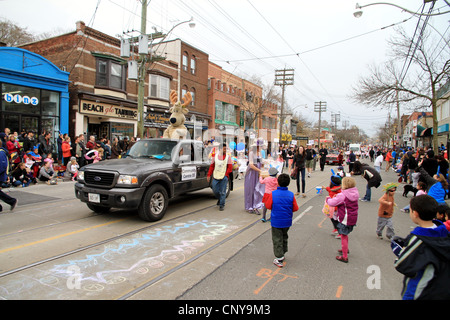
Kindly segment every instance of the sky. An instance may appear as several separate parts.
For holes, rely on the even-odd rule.
[[[369,136],[375,136],[377,126],[384,126],[389,116],[387,107],[370,108],[356,103],[351,99],[352,87],[356,86],[359,78],[369,75],[369,66],[382,64],[388,60],[391,51],[387,42],[395,33],[395,28],[401,27],[412,35],[418,23],[418,18],[394,6],[384,4],[372,5],[362,9],[364,14],[358,19],[353,16],[356,0],[226,0],[148,0],[147,15],[147,33],[153,32],[152,26],[159,31],[168,32],[176,24],[193,18],[196,24],[195,28],[190,28],[187,23],[180,24],[168,35],[168,39],[179,38],[207,53],[210,60],[229,72],[248,79],[254,77],[269,85],[275,81],[275,70],[295,69],[294,85],[286,87],[285,95],[287,104],[309,121],[316,122],[319,115],[314,109],[314,102],[325,101],[328,110],[320,116],[330,123],[332,114],[340,114],[339,129],[346,122],[350,125],[356,125]],[[140,30],[141,1],[134,0],[0,0],[0,18],[5,18],[35,34],[47,32],[63,33],[74,31],[76,21],[84,21],[88,26],[110,35],[118,37],[131,30]],[[449,22],[450,13],[430,18],[428,30],[432,36],[450,38]],[[388,3],[394,4],[411,11],[421,11],[424,0],[392,0]],[[442,0],[437,0],[434,9],[439,8],[441,12],[449,11],[450,7]],[[361,6],[378,1],[358,0]],[[400,106],[401,114],[411,113],[407,109]],[[396,110],[391,110],[391,117],[396,117]]]

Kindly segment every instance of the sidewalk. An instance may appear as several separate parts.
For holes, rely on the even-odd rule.
[[[63,179],[58,179],[58,185],[49,185],[44,182],[39,181],[37,184],[32,184],[27,187],[17,187],[3,188],[2,191],[6,193],[10,196],[18,200],[17,208],[24,206],[31,205],[43,202],[60,200],[61,199],[74,199],[74,182],[67,178]],[[8,206],[4,206],[4,212],[9,210]]]

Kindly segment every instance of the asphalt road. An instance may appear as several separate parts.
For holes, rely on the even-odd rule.
[[[163,299],[171,301],[180,300],[350,300],[400,300],[402,276],[393,269],[394,258],[388,241],[377,239],[375,233],[378,204],[377,200],[382,194],[381,188],[372,190],[372,203],[360,203],[358,225],[349,236],[350,260],[347,265],[334,259],[341,243],[331,235],[332,225],[321,211],[325,196],[316,194],[315,187],[329,183],[331,165],[324,172],[316,171],[307,180],[307,198],[297,197],[300,208],[293,218],[295,222],[289,233],[289,250],[284,268],[274,267],[270,229],[270,223],[262,223],[259,216],[246,213],[243,207],[243,180],[237,180],[223,212],[219,211],[209,189],[193,193],[173,200],[164,219],[156,223],[143,222],[133,210],[113,210],[108,214],[99,215],[92,212],[74,197],[73,182],[65,181],[56,186],[38,185],[23,189],[11,189],[9,194],[19,199],[19,205],[12,213],[4,206],[5,214],[0,214],[0,299],[68,299],[72,300],[93,299],[111,300],[116,299],[146,300]],[[397,235],[406,236],[414,226],[408,215],[396,209],[393,220]],[[399,209],[408,203],[400,187],[395,195]],[[382,171],[383,184],[398,180],[395,173]],[[365,180],[356,176],[357,186],[362,197],[365,191]],[[295,180],[288,188],[295,192]]]

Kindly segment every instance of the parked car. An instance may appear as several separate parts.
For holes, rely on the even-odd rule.
[[[210,165],[210,160],[202,142],[191,140],[150,139],[140,140],[134,144],[125,158],[102,161],[82,167],[79,171],[75,188],[75,194],[78,199],[86,203],[89,208],[96,212],[107,212],[113,207],[120,208],[137,209],[139,216],[146,221],[156,221],[161,219],[167,210],[170,199],[186,193],[210,187],[210,182],[207,181],[207,175]],[[229,180],[227,196],[230,192],[231,181]],[[233,177],[237,177],[237,172],[233,171]]]
[[[328,164],[335,165],[339,164],[338,159],[339,151],[335,150],[331,150],[330,152],[329,150],[327,157],[326,155],[326,159],[325,163]]]

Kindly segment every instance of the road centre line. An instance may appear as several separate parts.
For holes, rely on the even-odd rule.
[[[23,248],[38,244],[44,243],[50,241],[62,238],[76,234],[87,231],[102,227],[109,225],[129,219],[128,217],[126,218],[120,219],[101,224],[86,228],[77,230],[67,233],[47,238],[32,242],[13,247],[8,248],[0,250],[0,254],[3,253]]]
[[[302,218],[304,214],[305,214],[313,208],[313,206],[310,206],[307,208],[301,213],[293,220],[293,224],[295,224],[298,220]]]

